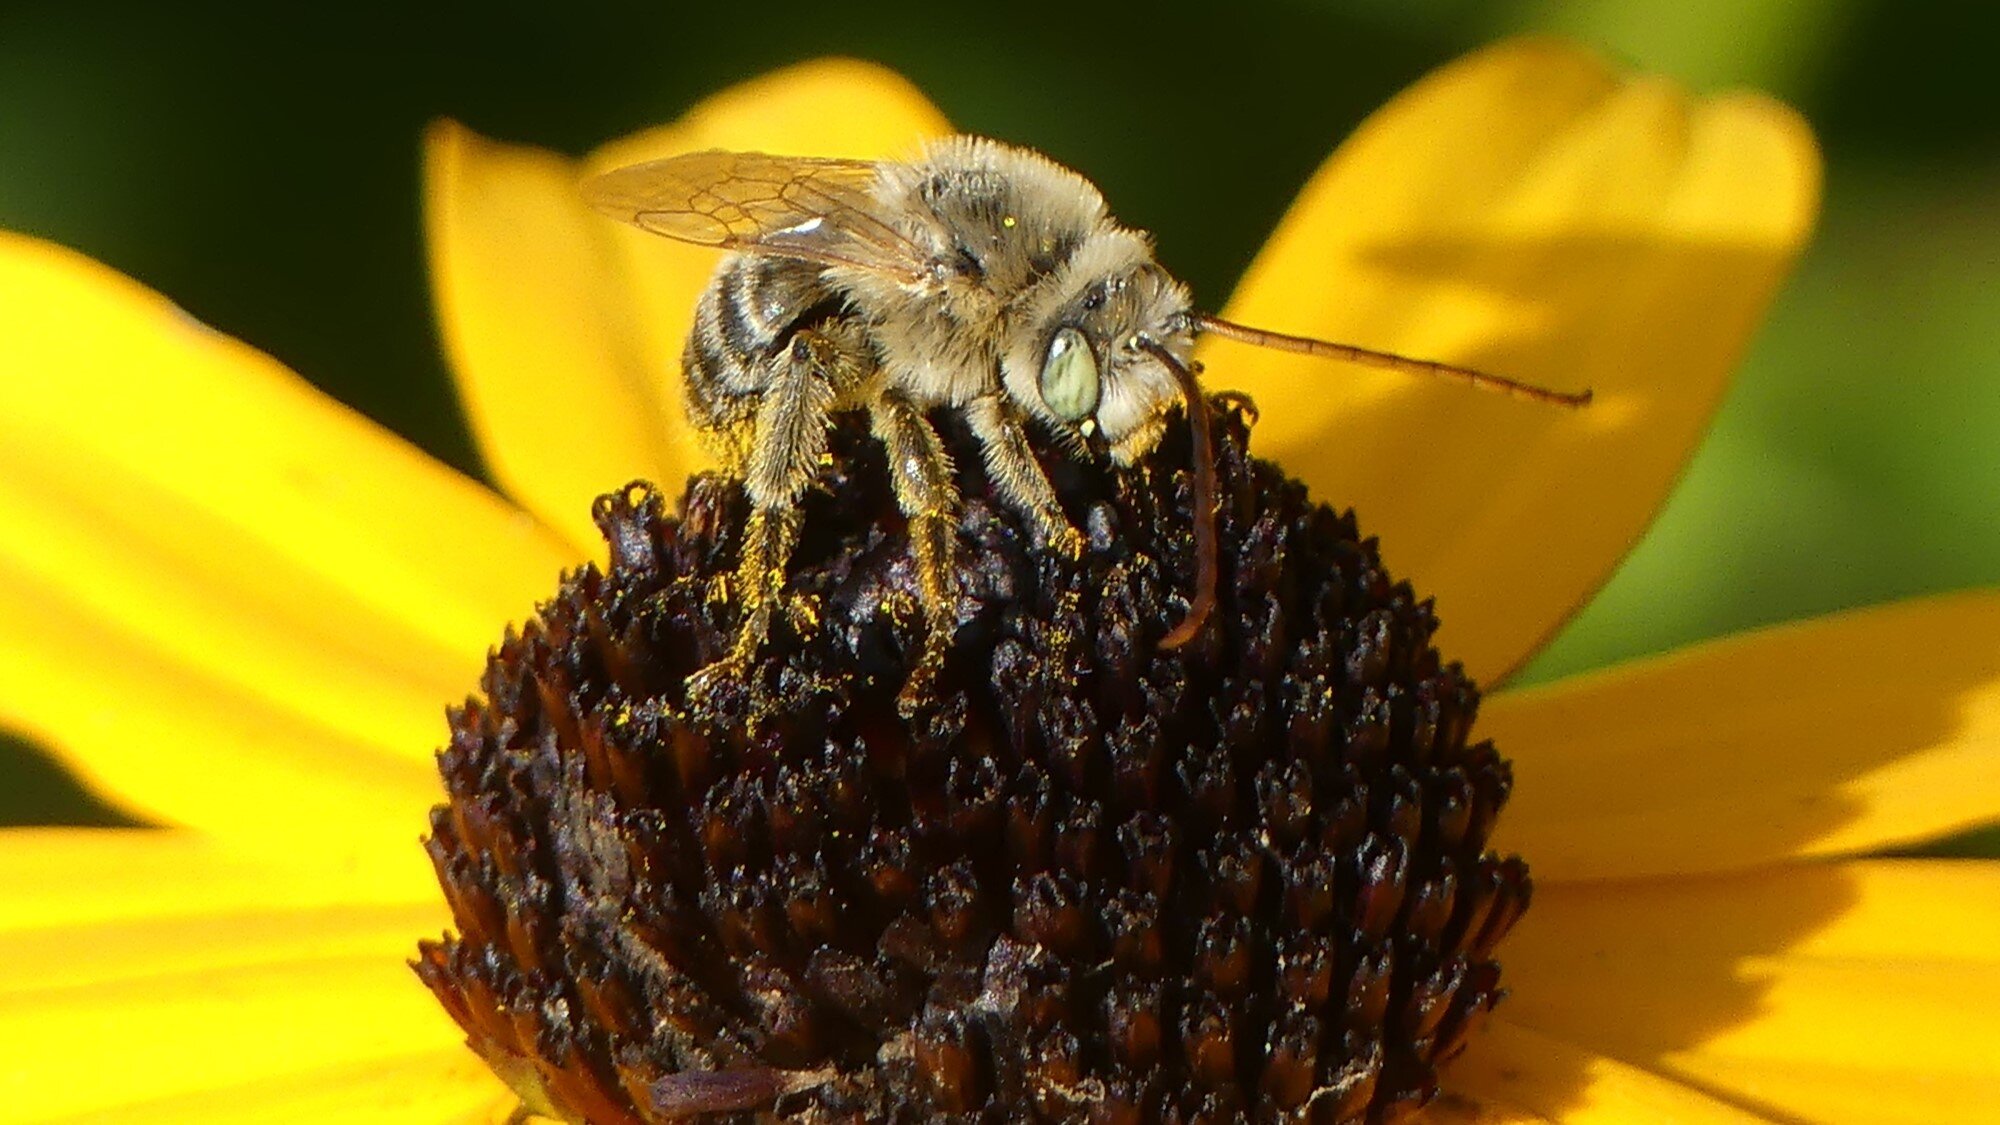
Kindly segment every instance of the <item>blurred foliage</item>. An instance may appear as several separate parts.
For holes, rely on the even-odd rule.
[[[963,127],[1039,147],[1098,180],[1126,220],[1158,232],[1164,257],[1215,305],[1305,175],[1368,110],[1433,66],[1503,34],[1536,29],[1567,33],[1701,88],[1760,86],[1800,106],[1819,130],[1829,161],[1824,229],[1751,356],[1714,432],[1656,526],[1605,590],[1528,673],[1537,680],[1733,630],[1907,595],[2000,581],[2000,90],[1989,73],[2000,8],[1865,0],[1254,0],[1206,11],[1048,3],[960,6],[902,0],[877,5],[606,3],[583,7],[531,4],[158,5],[122,2],[0,5],[0,224],[71,244],[171,294],[197,316],[278,356],[340,398],[471,473],[480,471],[444,375],[430,323],[417,211],[417,137],[427,119],[449,114],[493,136],[574,151],[675,114],[698,96],[780,64],[832,52],[874,57],[910,75]],[[110,814],[19,750],[0,762],[0,821],[103,822]],[[2000,854],[1991,836],[1963,846]]]

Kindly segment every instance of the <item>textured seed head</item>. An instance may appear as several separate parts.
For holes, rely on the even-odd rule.
[[[1438,1072],[1500,995],[1493,950],[1529,899],[1526,865],[1484,850],[1511,775],[1490,744],[1469,739],[1478,691],[1431,647],[1432,607],[1383,571],[1372,543],[1271,465],[1248,457],[1246,421],[1217,406],[1221,580],[1216,612],[1196,642],[1169,652],[1156,645],[1183,614],[1195,571],[1185,426],[1134,469],[1055,452],[1044,463],[1090,547],[1075,561],[1034,549],[1019,520],[989,494],[971,438],[946,428],[966,496],[958,532],[959,625],[933,706],[905,721],[895,702],[922,639],[915,573],[879,449],[859,426],[840,428],[789,572],[790,607],[744,679],[690,701],[685,678],[729,650],[737,617],[719,580],[733,573],[746,509],[740,488],[714,476],[695,479],[672,517],[658,493],[637,484],[597,502],[611,565],[583,567],[493,652],[478,692],[453,712],[429,846],[459,934],[422,945],[416,968],[481,1054],[537,1111],[595,1125],[714,1120],[1168,1123],[1390,1121],[1434,1097]]]

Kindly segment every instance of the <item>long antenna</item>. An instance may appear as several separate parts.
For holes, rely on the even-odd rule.
[[[1174,374],[1180,385],[1191,430],[1194,460],[1193,491],[1195,547],[1197,563],[1196,590],[1184,620],[1158,643],[1161,649],[1179,649],[1199,635],[1215,605],[1218,570],[1215,503],[1216,475],[1208,406],[1193,372],[1167,349],[1149,337],[1140,336],[1138,345],[1161,361]]]
[[[1592,401],[1594,391],[1564,392],[1466,368],[1312,338],[1290,335],[1231,322],[1208,314],[1195,315],[1197,330],[1252,345],[1402,372],[1459,381],[1478,388],[1571,408],[1583,407]]]

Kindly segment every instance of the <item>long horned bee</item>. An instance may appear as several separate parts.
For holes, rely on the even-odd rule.
[[[1123,465],[1154,449],[1174,408],[1183,408],[1194,430],[1197,584],[1185,617],[1160,643],[1174,648],[1198,636],[1213,603],[1216,569],[1213,456],[1192,351],[1196,333],[1207,332],[1258,345],[1446,377],[1547,402],[1581,406],[1590,392],[1566,394],[1471,370],[1238,325],[1194,310],[1187,288],[1157,263],[1149,236],[1116,223],[1094,184],[1037,153],[985,139],[959,136],[932,142],[914,160],[878,162],[718,151],[697,152],[612,170],[583,184],[586,201],[606,215],[677,240],[729,250],[700,298],[683,359],[691,421],[717,442],[751,502],[736,579],[743,614],[730,653],[701,675],[743,670],[767,636],[801,527],[801,499],[813,483],[834,413],[862,411],[886,451],[898,503],[907,518],[926,630],[925,650],[904,697],[939,666],[953,627],[953,541],[958,498],[951,461],[926,415],[937,407],[958,411],[977,442],[999,498],[1019,513],[1041,549],[1075,554],[1084,548],[1030,445],[1029,426],[1046,427],[1073,448],[1094,431]]]

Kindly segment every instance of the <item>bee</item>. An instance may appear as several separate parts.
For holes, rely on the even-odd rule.
[[[1030,149],[958,135],[931,143],[913,160],[880,162],[720,151],[697,152],[617,169],[585,181],[583,195],[599,212],[669,238],[728,251],[700,297],[683,360],[690,418],[722,451],[725,470],[740,479],[751,504],[734,584],[742,614],[730,652],[699,677],[741,672],[763,644],[782,598],[789,559],[800,533],[802,498],[814,482],[834,415],[860,411],[885,449],[897,503],[906,517],[927,639],[904,695],[907,704],[938,669],[954,626],[953,546],[958,500],[952,462],[927,416],[938,408],[957,412],[974,438],[999,499],[1018,513],[1038,549],[1076,557],[1084,548],[1035,456],[1030,431],[1041,430],[1073,450],[1096,434],[1118,464],[1130,464],[1156,447],[1174,410],[1184,411],[1194,430],[1196,588],[1182,621],[1159,642],[1170,649],[1198,637],[1213,604],[1216,575],[1213,454],[1192,350],[1198,332],[1336,359],[1417,371],[1570,406],[1589,400],[1466,369],[1242,326],[1194,310],[1188,289],[1157,262],[1149,235],[1117,223],[1093,183]]]

